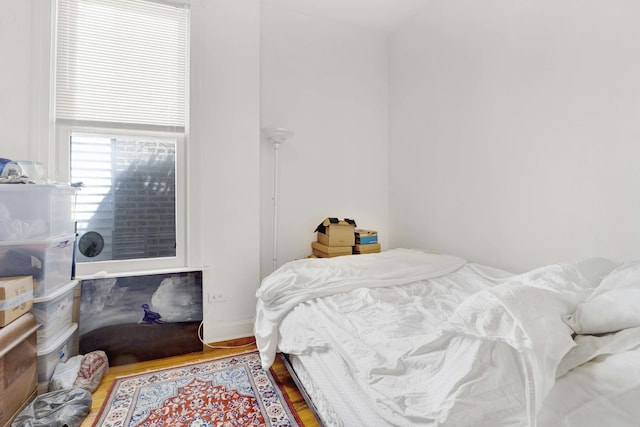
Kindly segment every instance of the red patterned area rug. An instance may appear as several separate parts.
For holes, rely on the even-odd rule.
[[[258,352],[252,352],[238,355],[210,360],[118,378],[114,382],[93,426],[104,427],[127,427],[131,426],[152,427],[167,427],[252,426],[298,426],[302,424],[291,409],[288,400],[278,386],[271,372],[262,369]]]

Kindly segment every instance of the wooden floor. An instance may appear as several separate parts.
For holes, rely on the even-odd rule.
[[[256,350],[255,344],[242,347],[238,347],[252,342],[253,338],[247,338],[213,344],[219,346],[237,347],[226,349],[214,349],[206,347],[204,352],[194,353],[164,359],[135,363],[135,364],[110,367],[108,374],[104,377],[99,387],[93,394],[93,400],[91,410],[80,427],[88,427],[92,426],[105,399],[112,383],[116,377],[169,367],[218,357],[222,357]],[[272,369],[278,382],[287,395],[304,427],[315,427],[319,425],[290,376],[281,359],[277,357]]]

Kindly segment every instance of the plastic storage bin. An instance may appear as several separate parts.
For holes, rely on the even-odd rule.
[[[38,380],[38,384],[48,384],[58,363],[65,362],[72,356],[73,337],[78,325],[73,323],[68,329],[46,348],[42,350],[38,349],[37,354]]]
[[[73,259],[73,253],[75,234],[55,237],[43,240],[16,241],[6,242],[0,241],[0,271],[3,276],[34,276],[34,298],[42,297],[67,284],[71,279],[71,274]]]
[[[37,345],[38,349],[45,349],[70,327],[72,323],[74,296],[74,291],[77,281],[70,281],[62,287],[58,289],[54,292],[38,298],[34,299],[33,304],[32,312],[40,326],[37,332]]]
[[[60,185],[18,184],[0,184],[0,241],[15,240],[44,239],[59,235],[75,233],[75,224],[74,211],[76,191],[75,187]]]

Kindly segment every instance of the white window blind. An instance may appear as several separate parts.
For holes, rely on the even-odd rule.
[[[183,131],[185,124],[188,8],[182,5],[145,0],[59,0],[57,23],[58,39],[56,51],[56,121],[76,124]]]

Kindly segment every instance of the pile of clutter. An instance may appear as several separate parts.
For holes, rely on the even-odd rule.
[[[21,160],[18,161],[5,158],[0,158],[0,184],[42,184],[46,183],[46,171],[42,163],[33,161]]]
[[[327,217],[319,224],[315,230],[317,234],[317,241],[311,243],[312,251],[311,257],[327,258],[346,255],[359,254],[379,253],[382,247],[378,241],[378,235],[377,231],[357,228],[356,222],[352,219],[347,218],[341,219],[333,217]]]
[[[12,427],[41,427],[58,426],[79,427],[91,409],[92,401],[92,392],[96,390],[102,379],[108,371],[109,365],[105,351],[95,351],[84,355],[74,356],[67,361],[57,365],[47,392],[39,395],[18,414],[11,424]]]

